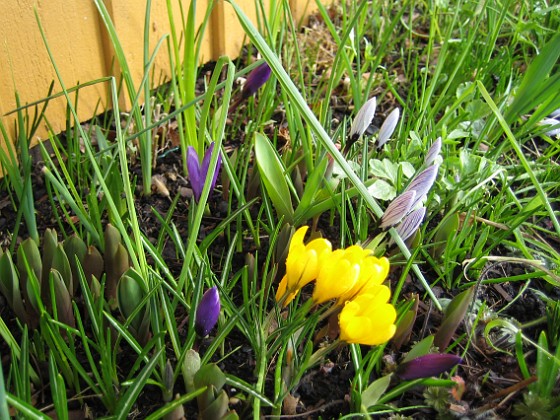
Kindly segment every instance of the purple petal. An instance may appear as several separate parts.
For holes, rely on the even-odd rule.
[[[420,226],[423,220],[425,215],[426,210],[425,206],[415,210],[405,217],[401,224],[395,229],[403,241],[411,237]]]
[[[215,286],[205,292],[199,303],[199,305],[196,311],[195,324],[195,331],[199,337],[204,337],[209,334],[209,333],[216,324],[218,320],[221,306],[217,288]]]
[[[431,146],[427,153],[426,157],[424,162],[426,166],[428,166],[432,164],[440,153],[442,145],[442,142],[441,137],[438,137]]]
[[[388,116],[384,121],[381,126],[379,132],[377,143],[377,147],[380,148],[387,142],[393,133],[398,123],[399,117],[400,112],[398,108],[395,108]]]
[[[209,167],[210,162],[215,142],[212,142],[210,146],[206,152],[203,161],[202,170],[204,174],[204,178],[208,177]],[[214,189],[217,179],[218,174],[221,167],[221,156],[219,153],[218,156],[215,170],[214,170],[212,179],[210,187],[210,192]]]
[[[429,377],[436,376],[451,369],[458,364],[462,362],[462,358],[452,354],[426,354],[428,355],[421,356],[399,365],[396,372],[399,377],[404,380],[410,380]]]
[[[375,113],[376,107],[376,97],[372,97],[363,105],[357,113],[352,123],[349,135],[350,139],[356,139],[362,136],[371,123]]]
[[[195,201],[198,202],[200,198],[202,191],[204,183],[201,172],[199,157],[196,151],[193,146],[188,146],[187,159],[187,167],[192,190],[193,190]]]
[[[253,70],[249,74],[243,87],[243,94],[246,98],[250,96],[257,92],[257,90],[267,82],[271,74],[271,69],[268,64],[264,62]]]
[[[416,191],[412,190],[410,191],[406,191],[402,194],[395,198],[389,205],[383,215],[381,219],[380,228],[384,228],[392,226],[400,222],[404,216],[408,213],[412,206],[415,201]]]
[[[439,165],[432,165],[423,171],[414,178],[405,190],[406,191],[416,191],[415,199],[410,208],[414,208],[417,203],[421,201],[423,197],[427,194],[433,185],[437,176]]]

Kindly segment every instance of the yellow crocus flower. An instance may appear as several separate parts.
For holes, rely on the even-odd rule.
[[[360,273],[358,278],[353,287],[345,293],[339,296],[337,304],[342,305],[347,301],[351,299],[358,294],[366,291],[370,287],[374,287],[383,283],[387,277],[389,270],[389,261],[386,257],[378,258],[373,256],[366,250],[364,250],[365,257],[360,262]]]
[[[340,338],[343,342],[370,345],[377,345],[387,342],[394,334],[396,330],[395,322],[397,314],[395,309],[392,305],[388,303],[390,296],[390,289],[383,285],[373,286],[368,288],[367,292],[359,294],[351,300],[346,303],[339,316]]]
[[[364,250],[359,246],[355,245],[347,248],[334,251],[323,263],[320,269],[315,286],[313,294],[313,301],[317,304],[319,304],[338,297],[352,289],[358,280],[360,273],[361,262],[366,254]]]
[[[332,248],[331,244],[328,240],[321,238],[315,239],[304,245],[304,238],[309,226],[303,226],[295,232],[291,240],[288,255],[286,262],[286,273],[279,285],[276,295],[276,299],[278,302],[284,299],[283,304],[286,305],[296,296],[300,289],[310,282],[316,279],[319,273],[320,268],[324,261],[329,257],[332,252]]]

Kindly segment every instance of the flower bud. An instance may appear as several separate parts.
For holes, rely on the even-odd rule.
[[[356,140],[362,136],[371,123],[373,119],[375,113],[376,107],[376,97],[372,97],[361,107],[353,121],[350,131],[350,140]]]
[[[399,117],[400,112],[398,108],[395,108],[387,117],[382,124],[380,128],[377,143],[377,148],[381,148],[389,139],[392,135],[398,123]]]
[[[217,288],[215,286],[205,292],[196,311],[195,324],[195,331],[199,337],[206,337],[212,329],[217,323],[220,312],[220,300]]]
[[[263,61],[263,63],[250,72],[243,87],[243,97],[247,98],[257,92],[257,90],[267,82],[270,77],[271,73],[271,69],[267,63]]]
[[[426,355],[415,358],[407,362],[403,363],[398,367],[396,372],[399,377],[404,380],[410,380],[435,376],[451,369],[462,361],[461,357],[451,354],[426,354]]]

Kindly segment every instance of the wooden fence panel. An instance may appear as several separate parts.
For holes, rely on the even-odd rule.
[[[34,0],[4,1],[3,12],[0,16],[0,116],[12,140],[15,136],[16,107],[15,92],[19,92],[20,104],[28,104],[46,97],[50,83],[55,80],[54,92],[61,92],[61,88],[43,42],[35,15],[35,8],[66,88],[107,76],[120,77],[120,69],[114,58],[114,51],[104,24],[93,0],[66,1],[62,0],[50,0],[44,3]],[[143,76],[143,45],[146,4],[137,0],[105,0],[105,5],[110,15],[123,48],[136,87],[137,89]],[[216,59],[224,53],[232,57],[237,56],[245,39],[243,31],[230,5],[223,1],[217,1],[207,26],[201,49],[201,61],[205,62]],[[79,119],[85,121],[93,117],[95,113],[110,108],[110,95],[108,83],[99,83],[79,90],[77,108]],[[153,0],[150,16],[150,53],[159,41],[171,32],[166,0]],[[47,119],[55,132],[62,131],[66,123],[66,100],[61,97],[49,102],[46,114]],[[153,80],[158,84],[169,80],[172,67],[166,42],[158,52],[153,69]],[[314,5],[314,0],[288,0],[295,19],[299,20],[310,11],[309,4]],[[182,0],[170,0],[176,30],[182,29],[181,4],[186,18],[189,2]],[[257,24],[257,13],[254,0],[237,0],[247,15]],[[197,0],[197,24],[202,22],[209,0]],[[130,101],[123,90],[118,102],[125,109],[130,108]],[[45,138],[47,131],[43,127],[36,134],[36,139]],[[271,0],[265,0],[263,9],[268,10]],[[35,109],[28,108],[32,118]]]

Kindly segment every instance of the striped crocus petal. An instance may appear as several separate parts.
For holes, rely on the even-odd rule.
[[[436,376],[451,369],[462,362],[462,358],[452,354],[426,354],[426,355],[415,358],[398,366],[396,373],[402,380],[411,380]]]
[[[395,225],[401,221],[408,213],[412,207],[412,205],[415,201],[416,191],[412,190],[411,191],[407,191],[395,198],[389,205],[383,215],[381,219],[380,228],[384,229],[385,228]]]
[[[357,139],[362,136],[370,124],[373,119],[375,113],[376,107],[376,97],[372,97],[361,107],[353,121],[350,131],[350,139]]]
[[[384,121],[380,128],[378,137],[377,142],[377,147],[380,148],[387,142],[392,135],[397,125],[399,118],[400,112],[398,108],[395,108],[388,116]]]
[[[423,198],[429,191],[433,185],[437,176],[439,165],[432,165],[423,171],[414,178],[405,190],[406,191],[416,191],[415,199],[410,208],[414,208],[418,202],[420,202]]]
[[[400,237],[404,241],[413,235],[420,226],[423,220],[425,215],[426,209],[425,207],[420,207],[412,212],[403,219],[402,223],[397,226],[396,230]]]
[[[436,159],[439,155],[441,151],[442,144],[442,140],[441,137],[438,137],[431,146],[426,155],[424,163],[427,166],[431,165]]]

